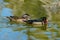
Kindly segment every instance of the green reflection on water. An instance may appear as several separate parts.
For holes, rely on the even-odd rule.
[[[19,31],[20,32],[24,31],[22,32],[28,35],[27,39],[28,37],[28,40],[34,39],[38,40],[36,39],[41,40],[39,39],[44,40],[49,40],[54,39],[55,40],[56,38],[60,38],[60,31],[58,30],[60,30],[58,26],[55,25],[57,24],[52,23],[54,24],[50,23],[49,24],[49,25],[52,24],[50,27],[47,27],[47,30],[43,30],[43,26],[36,25],[26,24],[22,23],[10,22],[6,19],[4,18],[0,18],[1,19],[0,22],[0,28],[7,28],[13,30],[13,32]],[[55,32],[55,33],[54,34],[54,32]],[[51,34],[50,35],[50,33],[51,33]],[[56,35],[55,36],[55,34],[56,34]]]

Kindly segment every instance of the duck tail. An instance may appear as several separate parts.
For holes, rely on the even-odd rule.
[[[10,17],[5,17],[8,18],[11,22],[12,20],[12,18]]]
[[[6,17],[6,18],[11,19],[10,17]]]

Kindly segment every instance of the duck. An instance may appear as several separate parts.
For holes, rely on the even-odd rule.
[[[24,22],[28,20],[30,20],[29,16],[30,18],[29,14],[24,14],[22,17],[14,16],[5,17],[7,18],[11,21],[16,22]]]
[[[47,24],[47,18],[45,17],[40,17],[42,18],[38,19],[27,20],[26,23],[30,24],[39,25],[43,25]]]
[[[11,23],[11,21],[16,22],[23,22],[24,19],[25,21],[25,19],[17,17],[18,16],[9,16],[11,17],[7,17],[10,21]]]
[[[47,17],[40,17],[42,18],[38,19],[27,20],[26,23],[29,24],[33,25],[35,27],[36,25],[38,29],[40,27],[43,28],[44,30],[48,30],[47,29],[48,20]]]

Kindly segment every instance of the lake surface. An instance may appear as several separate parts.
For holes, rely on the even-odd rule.
[[[23,24],[19,23],[21,24],[13,23],[12,24],[8,21],[10,20],[6,18],[6,16],[10,16],[13,15],[12,12],[13,10],[9,8],[4,7],[4,9],[3,7],[0,15],[0,40],[60,40],[60,28],[58,28],[58,25],[56,23],[48,22],[48,25],[47,30],[40,29],[42,28],[40,26],[38,29],[38,25],[36,28],[32,28],[33,27],[30,25]],[[30,28],[28,27],[32,27]]]
[[[60,30],[59,32],[60,28],[58,28],[58,26],[55,22],[54,24],[50,22],[48,22],[48,26],[47,30],[44,30],[40,28],[39,29],[37,25],[37,28],[30,28],[28,27],[32,27],[32,26],[24,24],[19,23],[21,24],[14,23],[12,24],[8,21],[10,20],[5,17],[7,16],[11,16],[13,14],[9,13],[6,15],[5,13],[5,15],[3,14],[7,11],[3,12],[0,18],[0,40],[60,40]]]

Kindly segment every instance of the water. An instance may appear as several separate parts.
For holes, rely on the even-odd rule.
[[[59,32],[60,27],[59,29],[58,26],[55,22],[55,24],[50,22],[48,24],[47,30],[43,30],[40,28],[30,28],[28,27],[32,27],[32,26],[24,24],[20,24],[14,23],[12,24],[8,21],[10,20],[6,18],[6,16],[10,16],[14,14],[12,14],[13,10],[12,9],[4,7],[4,9],[3,7],[1,12],[0,16],[1,14],[0,19],[0,40],[60,40],[60,30]]]
[[[28,27],[32,27],[31,26],[23,24],[18,24],[16,23],[12,24],[8,21],[10,20],[5,17],[8,15],[10,16],[10,13],[6,15],[2,15],[5,13],[3,13],[0,18],[0,40],[30,40],[28,39],[35,40],[60,40],[60,37],[56,36],[59,35],[59,30],[58,32],[59,29],[57,25],[58,24],[54,24],[50,22],[49,21],[47,30],[43,30],[40,28],[30,28]],[[28,28],[26,28],[27,26]]]
[[[15,32],[11,30],[13,29],[7,28],[0,28],[0,40],[27,40],[27,34],[22,33],[25,31],[22,30],[21,32],[17,31]]]

